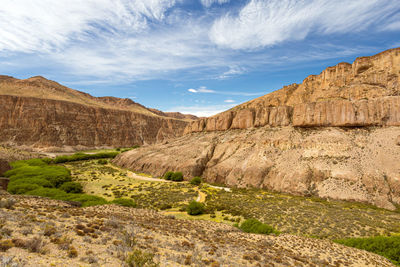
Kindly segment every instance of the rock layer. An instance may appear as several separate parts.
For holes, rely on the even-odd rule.
[[[245,129],[253,127],[272,126],[318,127],[333,126],[343,127],[378,126],[400,126],[400,48],[396,48],[371,57],[357,58],[353,64],[341,63],[333,67],[329,67],[320,74],[307,77],[300,85],[294,84],[238,106],[230,110],[214,116],[193,122],[186,127],[185,133],[204,131],[223,131],[229,129]]]
[[[72,102],[37,98],[0,95],[0,143],[16,146],[28,146],[36,148],[49,148],[53,147],[78,149],[96,147],[126,147],[161,141],[165,139],[182,135],[187,122],[170,118],[166,118],[129,111],[88,106]]]
[[[11,169],[10,165],[9,165],[8,161],[7,161],[4,159],[0,159],[0,177],[7,171]]]
[[[185,130],[186,135],[168,143],[145,147],[119,155],[114,162],[118,165],[138,171],[160,176],[167,171],[182,171],[188,179],[194,176],[202,176],[206,181],[241,187],[260,187],[293,194],[313,195],[325,198],[359,201],[394,210],[400,203],[400,100],[400,48],[396,48],[371,57],[357,58],[353,64],[341,63],[325,70],[319,75],[312,75],[306,78],[301,85],[294,84],[272,93],[245,103],[212,117],[195,121],[189,124]]]

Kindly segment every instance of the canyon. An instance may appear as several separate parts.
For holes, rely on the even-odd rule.
[[[395,210],[400,204],[400,48],[395,48],[370,57],[357,58],[353,64],[343,63],[328,68],[320,74],[307,77],[302,84],[293,84],[208,118],[204,118],[188,123],[183,136],[121,154],[113,161],[117,165],[134,170],[161,176],[167,171],[182,171],[187,179],[196,176],[201,176],[208,182],[220,183],[236,187],[258,187],[298,195],[308,195],[336,199],[364,202],[383,208]]]
[[[147,108],[129,99],[124,99],[113,97],[94,97],[88,94],[68,88],[57,83],[38,76],[23,80],[16,79],[8,76],[0,76],[0,143],[7,146],[18,147],[31,150],[48,151],[71,151],[91,148],[110,147],[128,147],[145,144],[159,142],[169,138],[181,136],[186,126],[195,116],[173,113],[164,113],[160,111]]]

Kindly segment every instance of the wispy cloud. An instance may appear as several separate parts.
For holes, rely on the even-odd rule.
[[[251,92],[225,91],[219,91],[206,88],[208,87],[202,86],[197,89],[193,89],[193,88],[188,89],[188,92],[195,93],[207,93],[214,94],[227,95],[246,96],[253,96],[262,95],[266,93],[267,92]]]
[[[234,103],[237,101],[230,99],[228,99],[223,101],[226,103]]]
[[[245,73],[245,69],[243,67],[237,66],[231,66],[229,69],[229,70],[218,76],[218,79],[225,79]]]
[[[230,2],[230,0],[200,0],[203,5],[203,6],[208,7],[209,7],[216,3],[219,4],[224,4]]]
[[[234,49],[253,49],[262,47],[275,45],[284,41],[295,40],[302,40],[312,33],[321,35],[341,33],[359,32],[370,27],[378,27],[385,28],[388,18],[397,13],[400,8],[398,0],[352,0],[354,1],[340,0],[333,1],[327,0],[314,0],[306,1],[284,0],[250,0],[247,5],[243,7],[237,15],[228,14],[215,21],[210,32],[210,39],[218,45],[224,47],[228,47]],[[397,29],[397,24],[391,24],[393,26],[387,25],[387,29]]]

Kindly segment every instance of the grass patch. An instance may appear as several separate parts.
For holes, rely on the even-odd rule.
[[[280,233],[271,226],[261,222],[256,219],[247,219],[241,224],[239,228],[243,231],[248,233],[265,234],[278,234]]]
[[[392,236],[388,237],[380,236],[375,237],[365,238],[355,238],[335,240],[335,242],[351,247],[362,249],[367,251],[372,252],[385,257],[390,260],[395,264],[400,266],[400,236]]]

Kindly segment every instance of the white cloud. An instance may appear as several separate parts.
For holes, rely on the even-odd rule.
[[[197,89],[192,89],[194,88],[188,89],[189,92],[194,93],[217,93],[216,91],[208,89],[204,86],[202,86]]]
[[[200,117],[209,117],[227,110],[235,106],[235,104],[225,104],[223,105],[212,105],[192,106],[178,106],[170,108],[168,111],[173,112],[180,112],[184,114],[191,114]]]
[[[267,46],[271,46],[289,40],[302,40],[312,33],[322,34],[347,33],[361,31],[373,26],[383,27],[380,25],[386,23],[385,19],[396,12],[398,12],[399,4],[398,0],[355,0],[351,1],[345,0],[313,0],[307,1],[285,0],[250,0],[240,11],[237,15],[228,14],[215,21],[209,33],[210,39],[218,45],[224,47],[228,47],[234,49],[253,49]]]
[[[223,101],[226,103],[235,103],[235,100],[229,99]]]
[[[208,93],[224,95],[228,95],[245,96],[253,96],[262,95],[266,93],[267,92],[247,92],[229,91],[219,91],[208,89],[207,87],[203,86],[202,86],[197,89],[195,89],[191,88],[187,90],[192,93]]]
[[[231,66],[229,69],[229,70],[218,76],[218,79],[226,79],[231,77],[234,76],[242,74],[245,72],[245,69],[238,66]]]
[[[202,5],[206,7],[209,7],[216,3],[221,4],[219,5],[224,4],[230,2],[230,0],[201,0]]]

